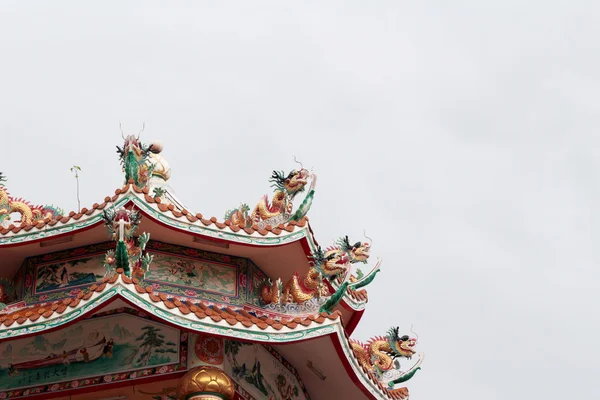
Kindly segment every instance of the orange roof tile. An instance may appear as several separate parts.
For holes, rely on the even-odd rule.
[[[270,232],[278,236],[284,230],[288,232],[292,232],[295,226],[304,227],[308,221],[308,217],[304,217],[299,221],[291,221],[285,225],[282,224],[275,228],[259,230],[257,226],[249,227],[233,225],[230,221],[219,222],[214,216],[209,219],[204,219],[202,214],[191,215],[189,211],[185,209],[181,211],[176,210],[172,204],[163,204],[160,198],[154,198],[150,195],[147,187],[142,189],[138,187],[131,181],[119,189],[115,189],[115,195],[111,197],[107,196],[101,204],[95,203],[90,209],[84,208],[78,213],[71,212],[54,220],[46,219],[38,221],[34,224],[30,224],[17,226],[11,224],[7,227],[0,227],[0,235],[8,234],[9,232],[18,233],[22,230],[26,232],[34,228],[41,229],[47,225],[53,226],[58,222],[65,224],[72,220],[79,220],[84,215],[91,215],[97,210],[101,210],[105,208],[108,203],[117,201],[120,195],[126,193],[131,189],[135,192],[144,195],[144,200],[150,204],[157,204],[158,209],[164,213],[171,213],[174,217],[179,218],[183,216],[191,223],[200,220],[203,225],[208,226],[214,225],[219,229],[223,229],[229,227],[232,231],[237,232],[242,229],[249,234],[256,232],[263,236],[267,235]]]
[[[11,327],[14,323],[22,324],[28,320],[34,322],[41,316],[48,318],[57,313],[61,314],[69,308],[76,308],[82,300],[89,300],[94,292],[101,293],[107,288],[107,284],[115,284],[120,276],[125,284],[134,286],[135,291],[141,294],[148,294],[150,299],[157,304],[161,302],[169,309],[177,309],[184,315],[194,314],[200,320],[208,318],[216,322],[224,320],[230,325],[235,326],[239,321],[245,328],[257,327],[263,330],[270,327],[278,331],[285,327],[292,329],[302,326],[307,327],[314,323],[321,324],[328,320],[342,319],[342,314],[338,310],[330,314],[324,312],[304,317],[283,318],[275,319],[264,316],[256,316],[243,309],[235,310],[229,307],[220,308],[200,301],[187,300],[183,301],[161,292],[156,292],[150,287],[144,288],[140,286],[138,278],[130,278],[125,275],[122,269],[118,269],[116,274],[111,277],[105,277],[100,284],[93,284],[85,291],[80,292],[75,296],[54,302],[38,304],[0,316],[0,326]],[[384,386],[374,374],[361,367],[362,373],[370,379],[384,393],[390,398],[403,400],[408,398],[408,390],[404,388],[390,390]],[[366,298],[365,290],[359,290],[354,293],[363,293]],[[345,338],[350,344],[350,339],[346,333]]]

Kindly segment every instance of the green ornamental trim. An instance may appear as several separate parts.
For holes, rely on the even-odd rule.
[[[197,321],[193,321],[171,313],[155,306],[122,286],[118,284],[91,300],[81,307],[64,314],[57,318],[17,328],[9,328],[5,330],[0,330],[0,339],[13,338],[58,327],[73,320],[106,302],[116,295],[120,295],[142,310],[146,311],[182,328],[197,332],[220,335],[233,338],[272,343],[288,343],[310,338],[324,336],[335,331],[334,324],[309,328],[305,330],[279,333],[257,332],[241,328],[223,327]]]
[[[213,229],[183,222],[167,216],[147,203],[134,193],[129,192],[117,201],[110,205],[117,208],[131,201],[141,210],[150,215],[155,219],[169,226],[182,230],[200,234],[211,237],[240,243],[269,246],[270,245],[278,245],[295,242],[305,237],[309,237],[307,228],[299,228],[293,232],[288,234],[281,233],[280,235],[269,237],[256,237],[217,229]],[[42,231],[28,232],[0,238],[0,245],[20,243],[31,241],[75,231],[98,223],[102,221],[102,212],[99,213],[82,221],[58,227],[49,228],[46,226]],[[310,246],[314,247],[313,241],[309,240]]]
[[[24,335],[35,333],[58,327],[71,321],[102,305],[118,294],[142,310],[155,315],[184,329],[203,333],[219,335],[234,339],[239,339],[274,344],[294,342],[333,334],[337,335],[344,353],[362,384],[374,393],[383,394],[380,388],[364,375],[360,366],[354,356],[339,320],[332,324],[308,329],[301,331],[295,331],[284,333],[256,332],[239,328],[223,327],[191,320],[172,314],[155,306],[122,286],[118,284],[112,288],[78,308],[55,319],[22,327],[0,330],[0,339],[14,339]]]

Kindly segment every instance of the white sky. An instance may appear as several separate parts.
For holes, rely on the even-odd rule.
[[[592,399],[597,390],[599,274],[593,240],[598,237],[598,135],[600,56],[598,49],[600,7],[596,1],[502,1],[250,2],[164,1],[40,2],[4,0],[0,5],[0,170],[8,176],[10,193],[37,203],[53,203],[69,210],[76,209],[75,182],[68,168],[81,165],[82,207],[99,202],[123,183],[114,145],[122,145],[118,124],[134,132],[146,121],[143,139],[161,138],[174,173],[170,183],[190,210],[221,219],[225,210],[243,201],[253,204],[269,189],[271,169],[294,169],[293,153],[320,176],[310,218],[318,240],[325,245],[345,234],[359,241],[364,227],[374,240],[373,254],[384,258],[383,270],[369,288],[370,302],[355,337],[363,340],[399,325],[404,333],[414,324],[427,357],[422,370],[407,384],[415,400],[456,399]]]

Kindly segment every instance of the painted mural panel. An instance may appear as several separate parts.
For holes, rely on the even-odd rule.
[[[23,269],[15,279],[24,279],[23,290],[23,299],[27,304],[31,304],[61,299],[77,295],[79,291],[83,290],[100,280],[104,277],[106,271],[103,265],[104,256],[107,250],[114,248],[114,243],[107,242],[99,244],[66,250],[28,258],[25,262]]]
[[[72,289],[93,284],[104,277],[105,270],[102,264],[104,258],[104,254],[93,255],[93,256],[46,264],[36,265],[34,292],[37,294],[64,289]]]
[[[247,299],[246,279],[249,261],[247,259],[154,241],[150,241],[147,247],[147,251],[154,255],[154,260],[146,276],[145,281],[152,285],[154,289],[179,296],[203,298],[207,300],[238,305],[245,304]]]
[[[307,400],[307,395],[297,376],[277,359],[272,352],[261,345],[225,340],[225,352],[224,371],[234,379],[257,399],[282,400]]]
[[[194,334],[190,343],[190,368],[205,365],[215,366],[222,369],[234,379],[237,393],[246,400],[311,400],[295,368],[270,346],[242,342],[224,339],[207,334]]]
[[[150,241],[145,250],[155,257],[146,275],[145,283],[162,292],[176,296],[191,298],[198,298],[223,304],[240,305],[250,304],[258,305],[253,284],[262,280],[265,276],[256,265],[247,259],[154,241]],[[103,263],[106,251],[114,248],[114,241],[66,250],[28,258],[17,277],[24,281],[22,295],[17,292],[17,297],[22,299],[28,304],[33,304],[62,299],[76,295],[104,277],[106,272]]]
[[[145,280],[148,282],[167,283],[179,288],[192,290],[199,289],[203,291],[230,296],[237,296],[237,286],[236,284],[237,268],[231,265],[197,259],[171,255],[154,251],[154,258],[150,269],[146,274]]]
[[[157,382],[143,383],[120,388],[108,389],[103,388],[95,392],[88,392],[79,394],[75,394],[57,398],[54,400],[104,400],[112,398],[119,398],[119,396],[125,396],[127,400],[176,400],[177,385],[180,379],[175,379],[162,380]]]
[[[176,329],[139,317],[140,313],[130,309],[121,309],[95,316],[62,330],[7,342],[0,344],[0,391],[0,398],[9,398],[95,385],[114,381],[144,377],[159,373],[167,373],[185,369],[187,357],[187,334],[182,334]]]

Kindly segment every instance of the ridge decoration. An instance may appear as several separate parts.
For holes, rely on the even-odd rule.
[[[258,296],[261,302],[266,305],[277,304],[286,306],[301,305],[309,305],[308,308],[320,306],[319,312],[324,311],[330,313],[343,297],[348,288],[355,289],[366,285],[372,281],[375,275],[379,271],[380,259],[371,273],[361,279],[350,276],[350,266],[354,263],[367,263],[370,253],[371,242],[357,242],[351,246],[347,235],[339,239],[334,246],[330,246],[324,250],[319,246],[311,256],[310,267],[302,277],[296,271],[284,286],[280,278],[274,282],[267,277],[258,287]],[[337,279],[341,279],[343,283],[337,288],[331,289],[331,285],[326,285],[326,281],[332,282]]]
[[[157,159],[155,155],[162,151],[162,144],[156,141],[149,145],[143,144],[139,139],[139,135],[144,130],[143,126],[136,136],[132,134],[125,136],[121,128],[122,137],[124,141],[123,147],[116,146],[119,157],[125,177],[125,184],[132,180],[135,185],[142,189],[147,186],[152,175],[157,166]]]
[[[399,327],[389,329],[386,336],[382,337],[375,337],[364,343],[355,340],[351,340],[351,347],[361,366],[370,373],[385,383],[392,389],[395,384],[407,381],[418,371],[423,358],[422,352],[419,356],[419,361],[415,365],[405,372],[400,371],[400,365],[397,358],[405,358],[409,360],[417,353],[414,349],[419,338],[412,338],[407,335],[399,336]]]
[[[329,248],[324,252],[320,246],[312,255],[311,267],[302,277],[296,272],[284,287],[280,278],[273,283],[268,279],[260,285],[260,298],[265,304],[278,303],[295,303],[302,304],[316,297],[326,296],[330,296],[329,289],[323,284],[323,279],[332,279],[346,272],[349,267],[349,260],[347,255],[338,248]]]
[[[224,219],[241,227],[252,227],[255,223],[261,230],[269,225],[273,227],[293,221],[298,221],[305,217],[309,210],[314,197],[314,190],[316,183],[316,175],[303,168],[301,163],[300,169],[295,169],[286,175],[283,171],[273,171],[269,181],[274,189],[273,197],[270,203],[267,194],[257,203],[251,213],[249,204],[243,203],[237,208],[226,211]],[[307,195],[294,214],[293,212],[293,202],[296,196],[305,191],[309,179],[311,179],[311,184]]]
[[[106,275],[112,275],[117,269],[122,268],[126,276],[141,279],[142,281],[154,257],[144,251],[150,238],[150,234],[144,233],[135,238],[134,234],[141,220],[141,216],[139,212],[134,210],[107,208],[103,214],[103,220],[113,240],[117,242],[116,250],[110,250],[105,254],[104,265],[106,269]]]
[[[6,178],[0,171],[0,226],[11,220],[11,213],[19,213],[21,217],[20,221],[16,221],[17,224],[24,225],[30,225],[35,224],[41,221],[50,220],[55,220],[65,212],[60,208],[52,206],[36,206],[32,205],[27,201],[20,198],[15,198],[11,196],[4,185]]]

